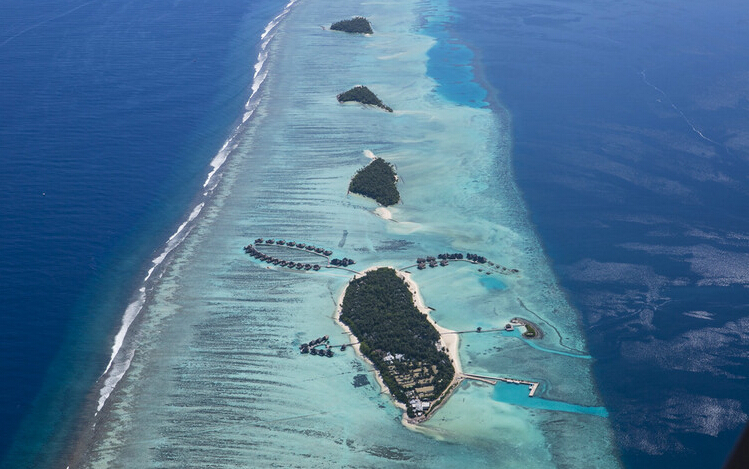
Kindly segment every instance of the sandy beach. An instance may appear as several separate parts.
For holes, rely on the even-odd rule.
[[[375,214],[381,218],[390,221],[392,220],[392,212],[388,209],[384,207],[379,207],[374,210]]]
[[[454,331],[443,327],[436,323],[430,314],[430,310],[425,304],[417,283],[411,278],[411,274],[396,270],[397,274],[405,281],[414,298],[414,304],[420,312],[426,315],[428,320],[440,334],[441,340],[454,367],[455,373],[452,381],[443,395],[442,403],[446,402],[462,378],[462,368],[459,356],[459,335]],[[334,317],[335,322],[345,331],[357,355],[370,364],[375,370],[375,375],[383,393],[390,395],[392,401],[396,406],[404,411],[402,422],[407,427],[414,428],[415,424],[405,414],[406,406],[394,398],[371,361],[361,353],[357,338],[345,324],[341,322],[340,317],[342,310],[342,305],[347,286],[338,297]],[[353,277],[358,278],[367,274],[367,272],[390,266],[372,266]],[[430,412],[427,418],[431,417],[439,407],[439,405]]]

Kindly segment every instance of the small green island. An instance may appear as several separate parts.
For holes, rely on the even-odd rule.
[[[391,268],[383,267],[368,272],[363,276],[356,278],[349,283],[343,299],[339,318],[359,341],[360,352],[372,362],[394,399],[403,404],[409,418],[416,422],[425,420],[433,410],[437,408],[450,392],[456,371],[444,347],[439,333],[425,315],[415,306],[413,295],[405,281]]]
[[[341,31],[349,33],[368,34],[372,34],[373,32],[370,22],[364,17],[359,16],[346,20],[342,20],[332,24],[330,28],[332,30]]]
[[[345,92],[337,95],[337,99],[340,103],[352,101],[367,105],[371,105],[379,107],[389,112],[393,112],[393,109],[386,105],[370,90],[366,86],[358,85]]]
[[[392,165],[381,158],[375,158],[372,162],[357,172],[352,179],[349,186],[349,191],[358,194],[374,199],[375,201],[384,206],[394,205],[400,201],[400,195],[396,185],[397,178]]]

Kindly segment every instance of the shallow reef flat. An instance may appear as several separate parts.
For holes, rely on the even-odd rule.
[[[517,334],[477,333],[463,335],[459,344],[463,372],[541,382],[537,398],[586,408],[601,407],[577,316],[559,289],[531,227],[512,178],[508,116],[485,106],[467,106],[444,99],[427,73],[428,52],[435,40],[420,29],[424,22],[444,21],[450,15],[444,2],[386,1],[379,3],[306,0],[294,4],[268,47],[268,75],[260,91],[260,104],[219,174],[220,181],[186,240],[174,252],[125,342],[134,351],[131,366],[105,405],[90,444],[80,451],[80,467],[530,467],[619,467],[608,419],[599,415],[553,410],[524,401],[524,406],[502,401],[492,385],[466,380],[434,417],[414,430],[401,424],[401,414],[372,378],[372,369],[349,349],[326,359],[299,354],[299,344],[328,334],[333,345],[348,338],[332,319],[340,296],[353,274],[339,269],[298,272],[257,262],[242,249],[259,236],[301,241],[331,248],[335,256],[356,259],[356,271],[381,264],[403,269],[421,256],[446,252],[475,252],[519,272],[508,276],[468,262],[410,272],[438,324],[455,331],[501,328],[514,317],[528,318],[545,333],[531,345]],[[373,153],[396,167],[402,201],[390,208],[392,220],[378,217],[376,202],[346,193],[350,178]],[[388,113],[338,103],[335,95],[353,83],[364,83],[396,111]],[[370,36],[337,34],[319,27],[343,16],[367,16],[377,33]]]

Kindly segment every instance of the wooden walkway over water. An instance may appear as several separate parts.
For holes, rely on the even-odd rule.
[[[488,384],[495,385],[500,381],[513,384],[529,385],[529,397],[534,397],[535,394],[540,383],[529,381],[503,377],[497,377],[478,375],[474,374],[462,373],[460,377],[463,379],[469,379],[484,382]]]

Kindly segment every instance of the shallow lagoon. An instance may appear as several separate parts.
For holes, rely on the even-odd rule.
[[[303,273],[263,265],[244,254],[242,247],[258,236],[291,239],[334,250],[333,256],[354,258],[357,270],[376,265],[409,266],[418,256],[460,251],[477,252],[502,265],[519,269],[519,274],[488,277],[481,266],[461,262],[422,271],[410,270],[438,323],[453,330],[501,327],[514,316],[528,317],[545,331],[535,348],[511,333],[462,334],[460,359],[467,372],[542,381],[542,397],[568,410],[600,406],[588,359],[570,355],[586,353],[576,314],[560,291],[530,227],[510,171],[507,124],[488,108],[463,106],[444,98],[427,72],[428,52],[435,42],[418,27],[426,19],[446,17],[442,3],[390,2],[357,5],[342,1],[324,5],[308,1],[294,5],[269,46],[268,76],[260,92],[260,103],[236,148],[218,174],[220,183],[186,238],[172,256],[122,348],[132,360],[130,368],[104,407],[90,446],[82,450],[84,467],[131,466],[229,467],[240,465],[297,467],[321,464],[328,466],[497,466],[549,467],[554,464],[580,466],[581,460],[598,467],[618,467],[608,419],[574,412],[555,412],[498,401],[489,385],[466,383],[419,432],[404,428],[397,410],[375,384],[358,385],[371,370],[349,350],[330,359],[299,355],[297,344],[327,334],[335,340],[342,332],[332,320],[336,301],[352,273],[334,269]],[[374,215],[375,203],[346,193],[349,178],[366,160],[366,149],[396,165],[403,203],[392,208],[392,222]],[[335,101],[336,93],[363,82],[396,111],[392,114]],[[362,13],[373,22],[375,34],[368,37],[331,33],[318,25]]]

